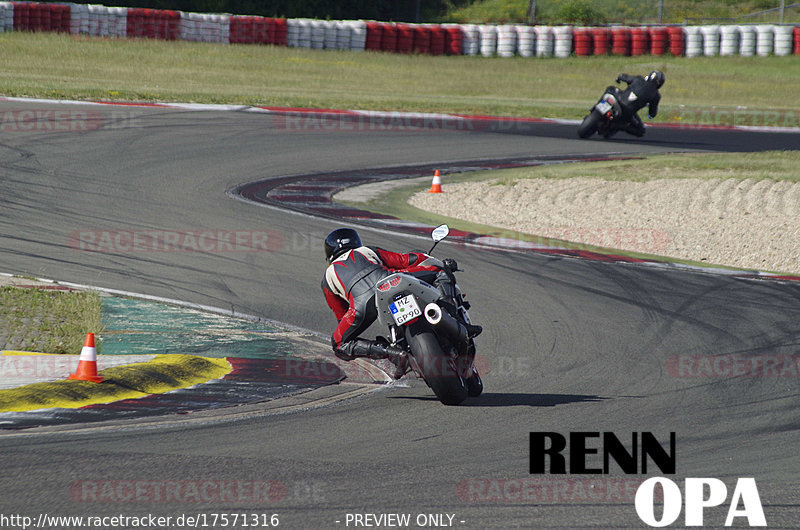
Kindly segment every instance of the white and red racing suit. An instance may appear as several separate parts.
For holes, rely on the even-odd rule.
[[[322,281],[322,287],[327,303],[334,313],[339,323],[332,335],[332,346],[335,351],[340,351],[345,344],[355,339],[374,322],[377,316],[374,300],[374,287],[379,280],[395,272],[404,272],[412,274],[425,281],[431,282],[443,265],[442,261],[420,252],[413,252],[406,254],[391,252],[379,248],[362,246],[356,249],[349,250],[334,260],[328,267]]]

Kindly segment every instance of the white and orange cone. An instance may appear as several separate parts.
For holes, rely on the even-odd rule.
[[[69,375],[69,379],[78,380],[89,381],[98,383],[103,381],[103,377],[98,375],[97,368],[97,357],[94,337],[94,333],[87,333],[83,348],[82,348],[77,369],[75,373]]]
[[[434,174],[432,182],[432,186],[428,193],[443,193],[441,183],[440,171],[437,169]]]

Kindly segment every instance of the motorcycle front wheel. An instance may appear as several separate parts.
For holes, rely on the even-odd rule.
[[[585,117],[578,129],[578,136],[581,138],[587,138],[591,136],[596,132],[603,117],[597,111],[593,109],[590,114]]]
[[[420,323],[415,323],[407,328],[407,339],[412,355],[418,366],[424,380],[433,391],[442,404],[449,405],[458,405],[466,399],[468,392],[464,381],[458,372],[455,360],[443,351],[435,334],[430,328]]]

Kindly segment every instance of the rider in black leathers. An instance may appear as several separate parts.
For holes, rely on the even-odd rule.
[[[655,70],[646,76],[633,76],[622,73],[616,79],[616,83],[625,82],[629,86],[622,92],[617,86],[609,86],[606,90],[616,96],[623,110],[622,121],[625,125],[621,126],[622,130],[638,137],[645,135],[645,126],[637,112],[648,105],[648,116],[651,120],[657,115],[660,98],[659,88],[664,85],[665,79],[663,72]]]

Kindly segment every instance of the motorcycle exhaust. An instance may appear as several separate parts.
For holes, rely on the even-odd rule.
[[[460,343],[466,343],[468,339],[467,329],[455,319],[447,313],[443,311],[439,305],[435,303],[430,303],[424,307],[423,313],[428,323],[440,330],[451,339]]]

